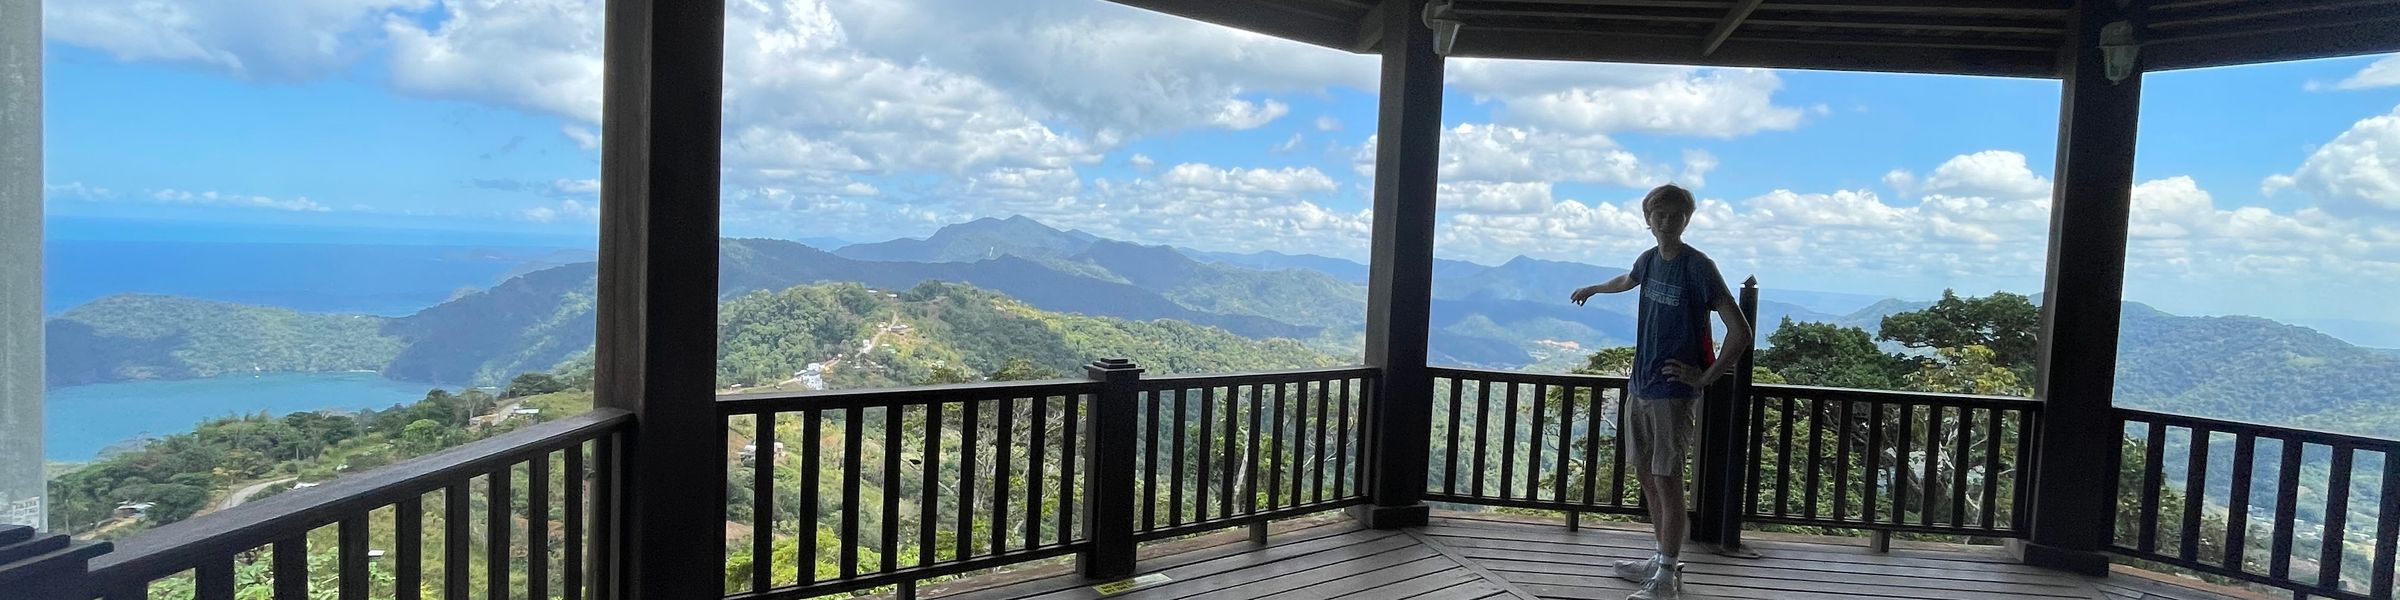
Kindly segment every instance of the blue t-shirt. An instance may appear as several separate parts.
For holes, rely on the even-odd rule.
[[[1714,301],[1727,288],[1714,262],[1704,254],[1686,245],[1674,260],[1665,259],[1655,247],[1639,256],[1630,275],[1640,293],[1636,350],[1629,388],[1637,396],[1648,399],[1697,398],[1700,391],[1661,372],[1672,358],[1696,367],[1705,367],[1713,354],[1708,346],[1711,330],[1709,319]]]

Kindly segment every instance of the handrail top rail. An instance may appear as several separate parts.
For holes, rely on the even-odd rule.
[[[1193,387],[1210,382],[1227,382],[1231,384],[1290,382],[1340,378],[1344,376],[1379,376],[1383,370],[1379,367],[1359,365],[1347,366],[1291,369],[1223,374],[1207,373],[1146,376],[1141,379],[1141,387],[1146,390],[1157,388],[1169,389]]]
[[[1427,371],[1436,376],[1462,376],[1529,383],[1551,383],[1577,385],[1593,382],[1600,382],[1604,384],[1621,384],[1629,382],[1629,377],[1620,375],[1601,375],[1566,373],[1541,373],[1448,366],[1428,366]]]
[[[633,413],[617,408],[599,407],[578,415],[539,424],[377,468],[334,479],[320,486],[295,490],[233,508],[165,525],[116,542],[116,551],[94,558],[89,565],[93,581],[104,583],[145,581],[186,569],[196,562],[266,545],[348,517],[419,496],[452,481],[476,476],[597,437],[632,422]]]
[[[2213,432],[2244,434],[2340,447],[2362,448],[2387,452],[2400,452],[2400,440],[2327,431],[2309,428],[2266,424],[2196,416],[2178,413],[2125,407],[2114,407],[2130,421],[2147,420],[2169,426],[2191,427],[2196,425]]]
[[[2038,411],[2045,403],[2040,399],[2010,396],[1854,388],[1784,384],[1752,383],[1753,395],[1790,395],[1804,397],[1832,397],[1876,401],[1921,404],[1942,404],[1955,405],[1963,403],[1988,405],[2002,405],[2009,408]]]
[[[905,405],[1006,398],[1042,397],[1082,395],[1097,392],[1100,382],[1086,379],[1061,378],[1057,379],[1017,381],[991,381],[919,386],[747,393],[720,395],[715,400],[720,415],[738,415],[785,412],[805,410]]]

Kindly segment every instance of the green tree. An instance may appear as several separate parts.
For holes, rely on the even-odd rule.
[[[1611,347],[1601,349],[1588,356],[1586,365],[1571,370],[1578,374],[1612,376],[1629,376],[1634,360],[1636,350],[1632,347]]]
[[[1769,346],[1758,353],[1755,365],[1771,370],[1793,384],[1870,389],[1896,389],[1901,377],[1911,371],[1911,361],[1882,352],[1864,330],[1853,327],[1842,327],[1826,323],[1796,323],[1786,316],[1768,340]]]
[[[568,388],[567,384],[552,375],[544,373],[529,372],[517,375],[504,390],[503,398],[513,398],[559,392]]]
[[[1024,381],[1061,378],[1060,373],[1026,358],[1010,358],[1007,363],[987,375],[987,379],[994,381]]]
[[[396,443],[397,448],[403,455],[416,456],[426,454],[453,444],[453,431],[440,423],[429,419],[421,419],[407,425]]]
[[[1952,290],[1945,290],[1942,299],[1926,309],[1889,315],[1880,322],[1879,339],[1897,342],[1907,347],[1935,349],[1980,346],[1990,349],[1996,364],[2018,371],[2021,379],[2029,378],[2038,347],[2039,310],[2024,295],[2002,292],[1979,298],[1961,298]]]

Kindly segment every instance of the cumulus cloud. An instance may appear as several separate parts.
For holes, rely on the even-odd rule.
[[[1771,71],[1752,69],[1706,69],[1667,66],[1461,59],[1450,62],[1448,81],[1480,102],[1499,101],[1498,116],[1504,123],[1528,125],[1566,132],[1600,134],[1634,132],[1728,138],[1769,130],[1788,130],[1798,127],[1807,111],[1773,103],[1773,94],[1781,88],[1780,78]]]
[[[426,28],[416,19],[395,15],[384,17],[383,29],[391,44],[392,84],[400,91],[436,97],[462,98],[486,103],[566,116],[590,124],[598,124],[601,109],[603,4],[595,0],[517,0],[510,2],[445,2],[447,18],[436,27]]]
[[[2262,192],[2272,194],[2289,189],[2317,198],[2330,210],[2352,215],[2369,214],[2400,215],[2400,106],[2393,113],[2366,118],[2315,151],[2292,173],[2271,176],[2262,182]]]
[[[1342,124],[1340,120],[1328,115],[1319,117],[1313,122],[1316,129],[1320,131],[1336,131],[1342,129]]]
[[[2312,80],[2306,87],[2313,92],[2326,89],[2355,90],[2400,86],[2400,54],[2386,56],[2370,64],[2357,73],[2341,81],[2329,86]]]
[[[1443,181],[1588,183],[1629,187],[1646,187],[1664,183],[1672,173],[1666,166],[1646,163],[1605,136],[1586,134],[1568,134],[1511,126],[1467,123],[1442,131],[1439,173]],[[1353,157],[1355,168],[1362,174],[1371,173],[1374,164],[1377,138],[1372,135]]]
[[[194,65],[252,80],[289,81],[320,77],[348,66],[378,42],[378,25],[387,14],[427,9],[433,0],[210,0],[170,2],[151,0],[44,0],[43,32],[51,40],[101,50],[124,61],[152,61]]]

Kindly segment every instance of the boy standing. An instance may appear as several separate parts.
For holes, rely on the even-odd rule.
[[[1629,273],[1573,292],[1570,300],[1580,306],[1593,295],[1641,288],[1635,357],[1628,387],[1622,429],[1628,461],[1636,466],[1657,540],[1657,553],[1647,560],[1617,562],[1614,570],[1619,577],[1642,584],[1629,600],[1675,600],[1681,595],[1679,551],[1689,526],[1682,473],[1695,428],[1694,417],[1702,391],[1736,365],[1749,346],[1750,328],[1713,261],[1680,239],[1697,205],[1689,191],[1670,184],[1653,189],[1644,199],[1641,210],[1658,246],[1640,255]],[[1727,354],[1710,361],[1708,312],[1715,311],[1727,326]]]

